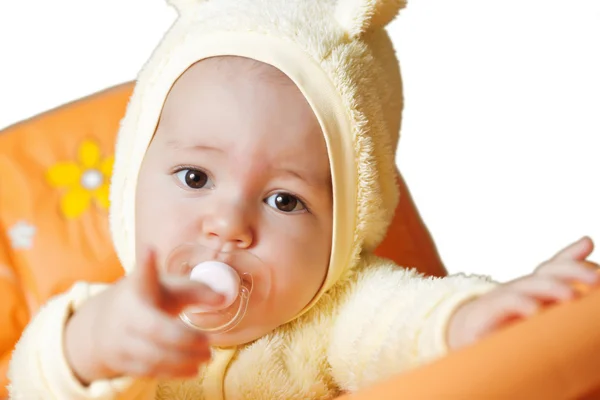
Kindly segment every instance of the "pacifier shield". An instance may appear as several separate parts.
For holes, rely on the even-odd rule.
[[[258,283],[258,292],[263,296],[267,296],[270,288],[270,270],[261,260],[250,252],[238,249],[227,252],[209,248],[198,243],[184,243],[173,250],[166,260],[164,274],[181,277],[200,282],[208,286],[216,292],[225,296],[225,302],[217,308],[199,304],[185,308],[179,315],[180,319],[191,328],[205,332],[216,333],[226,332],[237,326],[246,314],[251,296],[255,289],[255,284]]]

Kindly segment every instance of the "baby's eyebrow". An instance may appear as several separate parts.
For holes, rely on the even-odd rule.
[[[166,146],[176,150],[188,149],[200,151],[211,151],[224,152],[224,150],[213,146],[198,144],[185,144],[180,142],[175,139],[170,139],[165,142]]]
[[[286,168],[277,168],[276,170],[279,174],[284,175],[290,175],[296,178],[307,182],[308,184],[309,180],[299,172],[292,169]]]
[[[329,176],[325,177],[315,176],[315,174],[305,171],[300,171],[296,169],[281,167],[274,169],[278,174],[285,175],[289,175],[301,180],[311,186],[317,187],[324,186],[328,185],[329,180]]]

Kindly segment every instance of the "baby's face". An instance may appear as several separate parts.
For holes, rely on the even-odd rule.
[[[207,59],[188,69],[174,85],[166,101],[155,135],[146,155],[139,175],[136,204],[136,251],[138,261],[149,246],[157,250],[158,260],[164,261],[174,248],[186,242],[198,242],[207,247],[227,251],[238,249],[259,258],[269,271],[271,284],[267,291],[257,281],[246,316],[234,330],[212,337],[214,344],[224,346],[244,343],[262,336],[294,317],[309,303],[322,284],[328,267],[332,236],[332,195],[330,171],[325,141],[316,117],[298,88],[284,74],[273,68],[244,58]]]

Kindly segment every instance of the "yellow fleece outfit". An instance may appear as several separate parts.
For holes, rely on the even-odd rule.
[[[15,350],[9,371],[11,399],[42,399],[330,399],[344,391],[353,391],[446,353],[446,325],[457,306],[468,299],[488,291],[496,285],[486,278],[459,276],[437,279],[424,277],[371,254],[385,235],[399,196],[395,180],[395,157],[402,107],[401,79],[397,60],[385,27],[405,4],[399,0],[172,0],[180,14],[141,72],[118,136],[111,192],[111,231],[117,252],[125,270],[129,273],[135,267],[134,196],[141,163],[155,130],[166,97],[176,79],[193,64],[209,57],[232,55],[250,58],[274,66],[286,74],[302,91],[318,119],[326,139],[333,183],[334,219],[331,259],[325,282],[311,303],[293,320],[252,343],[229,349],[213,349],[213,361],[200,369],[197,379],[163,382],[125,377],[81,386],[72,373],[64,356],[63,339],[65,321],[83,302],[107,286],[80,282],[66,293],[51,300],[30,322]]]

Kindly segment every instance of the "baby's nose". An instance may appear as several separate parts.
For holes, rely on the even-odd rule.
[[[244,214],[241,210],[229,210],[231,211],[221,210],[224,212],[219,212],[211,213],[203,218],[202,225],[201,239],[208,242],[212,247],[217,246],[222,251],[229,251],[237,249],[245,249],[252,245],[253,239],[252,228],[248,218]]]

